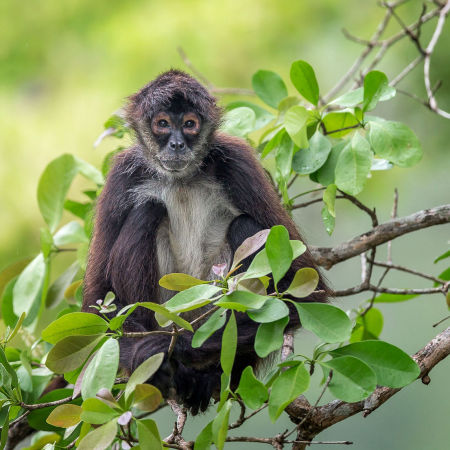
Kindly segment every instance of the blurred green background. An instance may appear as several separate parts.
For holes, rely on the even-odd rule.
[[[198,69],[218,87],[250,87],[251,75],[260,68],[277,71],[287,82],[290,65],[296,59],[306,59],[315,69],[322,92],[328,91],[362,51],[360,46],[345,39],[340,30],[344,27],[360,37],[369,38],[384,13],[375,0],[303,0],[227,0],[223,1],[179,0],[154,1],[84,0],[49,0],[33,1],[1,0],[0,5],[0,207],[0,269],[10,262],[32,254],[38,249],[39,229],[43,222],[39,214],[35,193],[40,174],[49,161],[64,152],[73,153],[97,165],[115,143],[106,140],[95,150],[93,144],[109,115],[122,106],[125,98],[159,73],[171,67],[187,69],[176,50],[180,45]],[[448,379],[450,364],[446,361],[433,370],[429,387],[417,383],[407,388],[366,419],[359,415],[319,435],[320,440],[353,440],[357,449],[448,449],[450,398]],[[435,115],[410,98],[399,94],[380,108],[379,115],[406,123],[414,129],[423,144],[424,156],[422,162],[412,169],[378,173],[371,179],[361,197],[370,205],[376,206],[382,220],[389,219],[394,186],[400,190],[399,214],[403,215],[450,201],[449,121]],[[425,296],[404,304],[384,305],[385,327],[381,337],[411,352],[418,350],[438,332],[430,325],[447,314],[444,300],[439,296]],[[434,267],[432,260],[448,248],[449,228],[440,226],[402,238],[393,245],[394,262],[438,275],[445,267],[445,263]],[[338,206],[336,231],[331,239],[322,228],[319,207],[297,210],[297,222],[311,244],[329,246],[369,229],[368,219],[342,202]],[[432,78],[445,80],[437,95],[441,108],[450,110],[450,24],[446,24],[432,60]],[[405,39],[387,55],[380,67],[391,78],[417,55],[417,49]],[[348,287],[359,281],[359,261],[342,264],[327,274],[334,288]],[[273,427],[262,420],[255,419],[238,434],[273,435],[289,426],[287,418]],[[400,86],[420,96],[425,95],[421,69],[417,68]],[[420,14],[421,1],[412,0],[399,10],[407,24]],[[387,281],[397,287],[427,287],[426,283],[407,277],[393,276]],[[310,348],[313,338],[302,331],[297,340],[297,348]],[[164,410],[159,416],[167,432],[174,422],[172,416]],[[434,20],[423,29],[422,38],[427,43],[435,24]],[[362,299],[342,299],[337,303],[348,309]],[[207,419],[196,418],[190,431],[191,437]],[[301,179],[298,187],[307,189],[310,180]],[[388,34],[398,29],[394,23],[388,29]],[[229,448],[240,448],[244,444],[229,444]],[[312,390],[310,400],[314,401],[317,390]],[[232,97],[220,99],[224,105]]]

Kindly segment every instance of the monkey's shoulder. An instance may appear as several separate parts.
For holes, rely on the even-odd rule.
[[[216,132],[211,145],[210,154],[213,158],[225,159],[226,160],[230,158],[249,159],[255,159],[255,150],[249,145],[247,141],[242,138],[234,136],[221,132]]]

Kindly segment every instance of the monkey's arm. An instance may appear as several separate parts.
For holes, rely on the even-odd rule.
[[[105,295],[111,288],[111,284],[106,275],[106,270],[111,249],[119,235],[120,231],[130,209],[127,205],[128,190],[131,183],[126,173],[126,168],[129,158],[128,153],[124,152],[115,157],[115,163],[108,176],[106,183],[100,196],[96,207],[95,226],[92,240],[90,245],[88,262],[84,280],[84,292],[82,310],[88,312],[96,312],[88,306],[95,304],[98,299],[103,299]]]
[[[288,231],[291,239],[304,241],[297,229],[295,223],[281,204],[277,193],[256,157],[255,152],[244,140],[226,135],[217,133],[213,152],[216,163],[216,175],[226,190],[230,199],[235,206],[255,221],[262,229],[269,228],[275,225],[284,225]],[[283,290],[288,287],[296,271],[303,267],[311,267],[316,269],[320,276],[318,289],[327,292],[328,288],[308,249],[303,255],[293,261],[291,268],[286,275],[280,282],[279,287]],[[326,294],[313,294],[309,297],[309,301],[326,301]]]

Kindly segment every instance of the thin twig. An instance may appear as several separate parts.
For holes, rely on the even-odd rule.
[[[427,93],[429,106],[431,110],[445,118],[450,119],[450,113],[443,110],[439,109],[433,92],[430,80],[430,72],[431,56],[442,32],[443,27],[446,20],[446,17],[450,10],[450,0],[447,0],[446,4],[440,11],[437,25],[430,41],[425,51],[424,70],[424,79],[426,91]]]
[[[176,344],[178,337],[178,329],[175,324],[172,324],[172,330],[173,330],[171,339],[168,350],[168,358],[170,358],[172,354]]]
[[[347,199],[348,200],[356,206],[367,214],[370,218],[372,222],[372,226],[374,227],[378,226],[378,220],[376,212],[373,208],[373,210],[368,207],[361,202],[355,197],[344,192],[340,190],[338,190],[343,198]]]
[[[170,331],[158,330],[154,330],[156,331],[135,332],[123,332],[122,336],[128,338],[139,338],[146,337],[150,335],[168,335],[173,336],[174,333]]]
[[[298,204],[292,206],[291,209],[297,209],[306,207],[319,202],[322,202],[322,198],[318,198],[309,201]],[[336,200],[337,199],[345,198],[343,196],[336,196]]]
[[[377,29],[372,37],[366,45],[366,47],[347,72],[335,86],[323,97],[323,101],[325,104],[337,94],[341,91],[341,90],[353,77],[356,74],[367,57],[372,51],[374,47],[374,42],[378,41],[380,37],[385,30],[391,18],[391,14],[390,11],[387,11],[383,19],[378,26]]]
[[[436,327],[445,321],[449,319],[450,319],[450,315],[449,315],[445,317],[436,323],[431,326]]]
[[[391,263],[385,263],[377,261],[373,261],[374,266],[384,267],[390,269],[394,269],[396,270],[405,272],[430,280],[439,284],[445,285],[446,281],[438,278],[418,271],[399,265],[398,265]]]
[[[389,84],[392,86],[396,86],[401,81],[416,67],[424,60],[424,55],[420,55],[417,57],[402,70]]]
[[[334,297],[340,297],[354,295],[363,292],[370,291],[378,293],[385,293],[399,295],[413,295],[436,294],[445,294],[448,290],[448,282],[441,287],[433,288],[416,289],[406,288],[405,289],[399,288],[393,288],[381,287],[370,284],[371,285],[367,285],[363,283],[357,286],[350,288],[342,290],[336,291],[332,291],[331,295]],[[315,291],[318,293],[322,293],[322,291]]]
[[[45,408],[51,406],[56,406],[71,402],[73,400],[72,396],[71,396],[58,400],[50,402],[49,402],[34,404],[27,404],[23,402],[20,403],[20,406],[25,409],[30,411]]]

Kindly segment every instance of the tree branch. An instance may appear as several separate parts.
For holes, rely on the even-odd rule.
[[[374,247],[378,246],[398,237],[408,233],[432,226],[450,222],[450,204],[429,209],[423,210],[406,217],[395,219],[375,227],[371,230],[357,237],[332,248],[309,247],[315,262],[319,265],[328,269],[338,263],[358,255]]]
[[[373,394],[365,400],[353,403],[349,403],[337,400],[316,408],[310,413],[310,407],[306,406],[304,402],[295,400],[286,409],[286,411],[294,422],[300,422],[304,417],[309,416],[299,431],[298,440],[311,440],[318,434],[329,427],[362,411],[365,418],[372,412],[401,390],[397,388],[378,387]],[[419,378],[424,379],[436,365],[450,354],[450,326],[437,336],[422,349],[412,356],[419,366],[421,370]],[[299,450],[306,447],[298,446],[295,449]],[[428,379],[423,380],[428,383]]]

